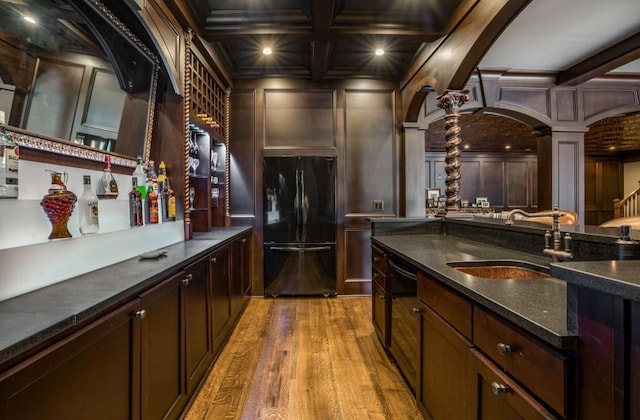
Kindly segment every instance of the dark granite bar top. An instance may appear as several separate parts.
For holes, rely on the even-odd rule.
[[[454,236],[433,234],[417,235],[386,235],[372,237],[372,242],[385,248],[426,273],[436,278],[476,302],[506,318],[542,340],[559,349],[575,349],[578,338],[567,329],[567,290],[565,282],[555,278],[508,280],[485,279],[465,274],[447,265],[448,262],[467,261],[479,261],[514,260],[532,263],[549,267],[550,260],[544,257],[516,251]]]
[[[564,280],[568,283],[589,288],[601,292],[621,297],[628,300],[636,301],[640,301],[640,260],[613,260],[609,261],[591,261],[573,262],[551,263],[551,272],[553,276]]]
[[[179,243],[166,247],[167,254],[156,259],[142,259],[135,257],[107,267],[4,301],[0,303],[0,365],[57,335],[120,305],[128,301],[166,277],[178,271],[213,250],[228,243],[236,237],[251,230],[251,227],[231,227],[229,228],[214,228],[211,232],[194,235],[194,240]]]

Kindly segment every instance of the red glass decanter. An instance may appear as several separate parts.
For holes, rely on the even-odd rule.
[[[75,194],[67,189],[65,184],[68,174],[53,171],[49,171],[51,174],[51,184],[47,194],[45,195],[40,203],[52,225],[52,231],[48,238],[49,239],[68,238],[72,236],[67,227],[68,221],[73,211],[77,198]]]

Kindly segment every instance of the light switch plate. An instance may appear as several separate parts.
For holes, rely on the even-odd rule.
[[[376,211],[384,211],[384,201],[382,200],[373,200],[373,210]]]

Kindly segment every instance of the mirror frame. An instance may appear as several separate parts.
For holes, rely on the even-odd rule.
[[[136,157],[130,157],[74,143],[68,140],[46,135],[7,125],[6,130],[19,146],[69,157],[100,162],[104,162],[106,154],[111,156],[111,164],[134,168],[136,164]],[[126,40],[136,46],[143,56],[149,60],[153,67],[150,84],[143,149],[141,156],[146,163],[150,158],[151,146],[153,134],[158,81],[160,66],[158,57],[110,10],[99,0],[78,0],[92,8],[103,19],[110,25]],[[117,63],[111,63],[115,68]]]

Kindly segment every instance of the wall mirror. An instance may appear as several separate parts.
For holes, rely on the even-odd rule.
[[[98,0],[0,0],[0,14],[2,21],[0,32],[0,110],[4,111],[8,127],[20,144],[28,147],[95,160],[103,160],[105,151],[117,158],[114,163],[129,166],[134,166],[136,156],[141,156],[146,160],[149,156],[159,66],[157,58],[119,19]]]

